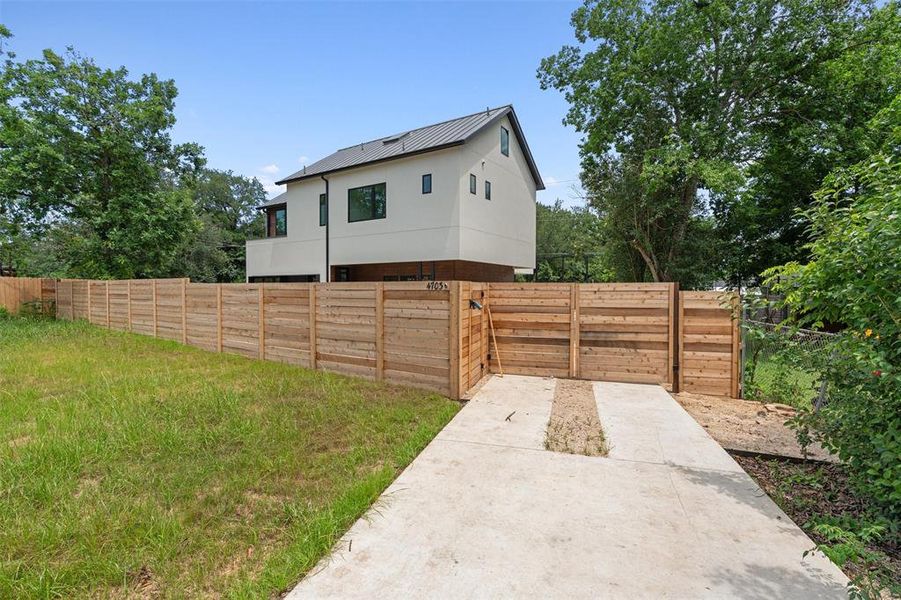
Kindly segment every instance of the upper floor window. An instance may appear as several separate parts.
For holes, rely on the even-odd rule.
[[[287,235],[286,205],[280,205],[267,208],[267,237],[278,237]]]
[[[501,153],[506,156],[509,156],[509,132],[505,127],[501,127],[500,135],[500,139]]]
[[[328,208],[327,195],[324,193],[319,195],[319,225],[322,226],[326,225],[328,220]]]
[[[487,200],[491,200],[491,182],[486,180],[485,183],[485,199]]]
[[[422,177],[422,194],[430,194],[432,191],[432,174],[423,174]]]
[[[372,185],[349,189],[348,192],[348,221],[353,222],[377,219],[381,219],[386,217],[386,183],[380,183]]]
[[[469,177],[469,181],[470,193],[472,194],[476,194],[477,192],[477,179],[475,175],[470,173]]]

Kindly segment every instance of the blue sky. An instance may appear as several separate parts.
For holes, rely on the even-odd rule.
[[[1,0],[0,19],[15,35],[10,48],[21,58],[37,57],[45,47],[60,51],[70,45],[107,68],[125,65],[134,76],[147,72],[174,79],[179,90],[173,139],[203,144],[210,166],[257,177],[275,194],[272,182],[344,146],[507,103],[513,103],[548,189],[539,193],[539,200],[548,204],[558,197],[570,205],[578,203],[571,188],[579,176],[578,133],[561,123],[568,106],[557,90],[541,91],[535,75],[540,59],[575,41],[568,19],[576,2],[384,2],[350,3],[266,2],[21,2]]]

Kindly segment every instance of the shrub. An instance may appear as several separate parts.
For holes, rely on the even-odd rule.
[[[901,518],[901,276],[901,132],[901,96],[874,121],[874,126],[887,133],[884,145],[865,161],[829,175],[815,197],[814,205],[803,215],[810,221],[810,262],[806,264],[790,263],[764,273],[775,292],[783,294],[795,325],[817,327],[827,322],[843,324],[845,329],[832,341],[821,373],[828,385],[828,404],[818,413],[804,411],[797,420],[798,426],[815,430],[825,444],[846,463],[857,487],[894,520]]]

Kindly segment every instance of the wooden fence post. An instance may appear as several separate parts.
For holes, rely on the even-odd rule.
[[[261,360],[265,358],[265,330],[264,297],[264,283],[260,282],[258,289],[258,331],[259,353],[259,357]]]
[[[676,330],[678,319],[677,311],[679,296],[679,283],[672,283],[669,294],[668,327],[669,342],[668,355],[668,380],[671,386],[672,392],[675,393],[679,391],[679,381],[676,373],[679,368],[679,362],[677,359],[681,346],[681,339]]]
[[[739,371],[740,351],[740,318],[741,318],[739,293],[737,291],[732,298],[732,341],[730,394],[732,398],[738,398],[740,391]]]
[[[316,302],[317,288],[319,284],[311,282],[309,294],[309,335],[310,357],[310,369],[317,369],[317,331],[316,323],[317,319]]]
[[[92,321],[92,295],[91,291],[92,285],[92,280],[87,280],[87,319],[90,324]]]
[[[181,293],[182,315],[182,343],[187,345],[187,328],[186,297],[187,279],[182,279]]]
[[[570,378],[578,378],[580,368],[579,364],[580,342],[580,314],[579,283],[572,283],[570,290],[570,308],[569,371]]]
[[[674,381],[674,392],[682,391],[684,379],[684,336],[683,332],[684,316],[684,303],[683,294],[685,293],[680,291],[676,296],[678,305],[677,316],[677,342],[678,346],[676,370],[677,375]]]
[[[109,330],[110,326],[110,291],[109,289],[110,283],[108,279],[105,283],[105,292],[106,314],[106,326]]]
[[[153,318],[153,336],[157,338],[158,332],[158,322],[157,299],[157,283],[156,279],[152,279],[152,300],[153,308],[152,312]]]
[[[222,352],[223,348],[222,321],[222,283],[217,284],[217,352]]]
[[[376,380],[381,382],[384,378],[384,283],[378,282],[375,287],[375,292],[376,296],[375,303],[376,320],[375,324],[376,346]]]
[[[461,308],[460,293],[461,281],[452,281],[450,285],[449,302],[449,355],[450,363],[449,376],[450,396],[454,399],[460,399],[461,393],[460,346],[461,348],[460,312]]]
[[[128,279],[127,286],[127,329],[130,333],[132,330],[132,309],[131,305],[132,287],[132,281]]]

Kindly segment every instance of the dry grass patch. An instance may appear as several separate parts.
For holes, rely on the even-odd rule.
[[[607,454],[607,449],[603,431],[598,416],[592,383],[588,381],[560,379],[556,382],[555,392],[545,445],[548,450],[590,456],[601,456]]]

